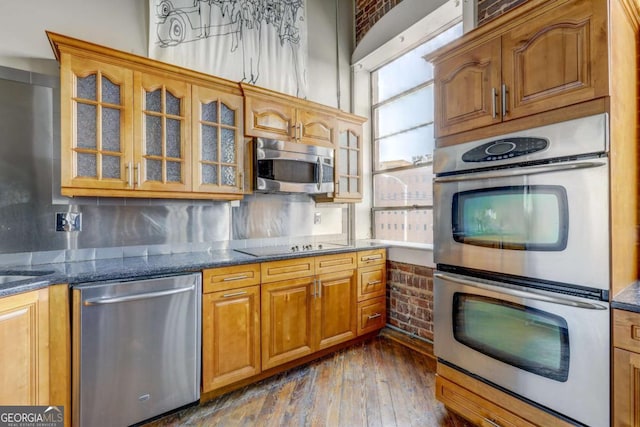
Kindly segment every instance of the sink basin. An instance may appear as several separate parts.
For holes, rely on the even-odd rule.
[[[46,275],[53,273],[52,271],[35,271],[33,272],[24,272],[26,273],[11,272],[0,274],[0,285],[18,281],[33,279]]]

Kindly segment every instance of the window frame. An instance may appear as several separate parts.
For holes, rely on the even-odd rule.
[[[370,130],[371,170],[370,190],[372,195],[370,220],[372,239],[381,240],[377,235],[376,213],[383,211],[397,212],[404,211],[409,212],[421,210],[429,210],[433,213],[433,201],[428,204],[417,204],[401,206],[390,206],[384,207],[375,205],[375,177],[378,175],[417,169],[433,164],[433,155],[426,160],[415,162],[410,165],[378,169],[379,161],[379,155],[378,142],[382,139],[395,136],[431,125],[435,127],[435,115],[431,121],[387,135],[381,138],[376,138],[376,129],[377,125],[376,110],[379,108],[434,84],[436,76],[432,76],[432,78],[381,101],[376,103],[371,102],[370,108],[371,126]],[[377,82],[376,73],[390,63],[442,34],[459,24],[462,36],[462,16],[444,25],[417,44],[391,57],[386,61],[370,71],[369,88],[372,100],[377,97],[373,95],[377,92]],[[392,243],[397,246],[402,246],[433,249],[433,242],[414,242],[402,240],[382,240],[388,243]]]

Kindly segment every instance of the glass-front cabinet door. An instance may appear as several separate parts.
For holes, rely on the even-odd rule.
[[[244,193],[243,156],[243,98],[238,95],[228,94],[208,88],[193,85],[192,90],[192,153],[193,191],[199,192],[222,193]]]
[[[132,109],[131,88],[133,84],[133,73],[127,69],[88,59],[64,55],[61,59],[61,97],[62,101],[61,116],[61,175],[62,195],[85,195],[76,191],[77,188],[122,190],[132,188],[131,172],[129,168],[132,161],[131,143],[132,139]]]
[[[337,135],[334,142],[334,151],[335,155],[334,164],[334,193],[327,196],[315,196],[316,202],[358,202],[362,200],[362,176],[363,178],[362,153],[363,133],[362,128],[366,118],[340,111],[337,117]]]
[[[134,171],[134,181],[136,189],[155,191],[190,191],[191,186],[190,163],[190,85],[185,82],[143,73],[135,72],[135,90],[134,99],[136,147]]]

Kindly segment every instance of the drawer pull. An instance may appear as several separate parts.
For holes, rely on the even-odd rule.
[[[235,281],[249,278],[249,276],[247,275],[241,275],[239,276],[227,277],[223,279],[224,282],[233,281]]]
[[[245,291],[239,291],[241,292],[237,292],[228,294],[223,294],[223,298],[227,298],[244,295],[248,293]]]
[[[376,281],[371,281],[367,283],[367,286],[375,285],[380,284],[383,282],[380,280],[374,280]]]
[[[364,260],[362,261],[369,261],[382,259],[382,254],[376,254],[378,255],[374,255],[361,258]]]
[[[383,315],[380,313],[376,313],[372,315],[370,315],[368,316],[368,320],[372,320],[380,317]]]
[[[486,421],[490,426],[497,427],[502,427],[499,424],[492,420],[485,418],[484,417],[484,421]]]

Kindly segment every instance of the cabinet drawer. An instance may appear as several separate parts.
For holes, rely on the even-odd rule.
[[[357,255],[354,251],[350,253],[345,253],[321,256],[315,257],[315,273],[319,275],[320,274],[329,273],[339,271],[355,269],[357,266]]]
[[[358,252],[358,266],[360,267],[372,265],[386,264],[386,249],[377,249],[374,250]]]
[[[616,347],[640,353],[640,314],[622,310],[617,310],[613,309],[613,345]]]
[[[248,264],[246,265],[241,265],[209,269],[203,270],[203,292],[206,293],[235,289],[252,285],[256,285],[260,283],[260,264]]]
[[[371,267],[367,267],[359,269],[358,282],[358,291],[357,298],[359,302],[376,297],[384,297],[386,294],[386,265],[380,265]]]
[[[380,329],[386,324],[386,297],[380,297],[379,298],[373,299],[358,303],[358,328],[357,332],[358,336],[367,333]]]
[[[307,257],[305,258],[298,258],[279,261],[266,262],[261,264],[261,275],[262,283],[268,283],[285,280],[313,276],[315,273],[315,258],[311,257]]]
[[[471,421],[476,425],[481,426],[534,426],[534,424],[526,421],[488,401],[453,383],[438,375],[436,378],[436,397],[449,408]]]

